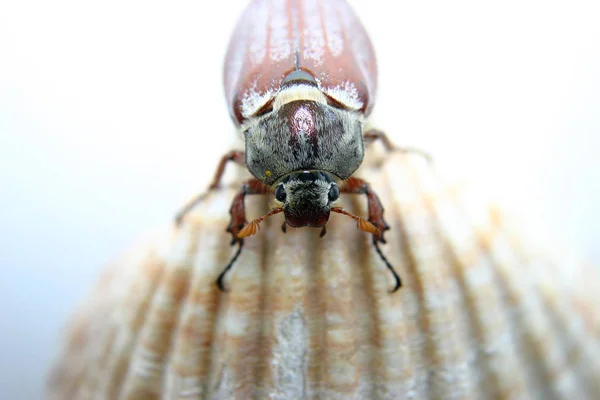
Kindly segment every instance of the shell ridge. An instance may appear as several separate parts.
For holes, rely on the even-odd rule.
[[[254,395],[255,399],[267,398],[267,393],[266,384],[268,369],[267,364],[261,360],[267,360],[272,351],[267,335],[270,330],[269,327],[273,322],[273,316],[268,312],[269,308],[267,305],[272,304],[272,296],[269,289],[273,278],[272,263],[268,262],[271,252],[271,248],[268,240],[264,240],[261,249],[261,256],[268,266],[262,270],[263,277],[260,290],[261,302],[260,300],[261,320],[261,325],[259,339],[259,364],[256,369],[255,376],[256,387]],[[269,234],[272,222],[270,218],[265,221],[265,233]]]
[[[69,328],[74,334],[60,358],[65,358],[74,353],[76,357],[70,356],[68,360],[69,364],[68,366],[64,359],[56,368],[51,375],[49,382],[49,387],[52,393],[52,398],[72,397],[83,391],[83,387],[86,383],[89,366],[84,363],[86,358],[86,353],[95,350],[88,345],[90,333],[94,330],[94,321],[90,321],[85,315],[84,311],[92,309],[93,301],[93,297],[86,299],[82,309],[76,314],[85,321],[79,321],[78,325],[70,321]],[[56,388],[61,388],[59,395]],[[93,292],[97,292],[97,287],[95,287]],[[60,383],[65,382],[70,382],[65,385]],[[96,351],[91,354],[97,354]]]
[[[244,244],[244,251],[231,273],[228,292],[222,295],[227,297],[222,311],[224,315],[220,321],[220,351],[214,354],[216,363],[222,365],[223,372],[221,376],[214,375],[218,380],[211,382],[211,395],[217,398],[251,398],[255,393],[258,385],[255,380],[256,370],[255,366],[260,352],[259,342],[262,328],[252,323],[259,318],[262,312],[260,292],[262,285],[264,260],[262,256],[265,239],[263,234],[247,240]],[[246,207],[247,215],[262,215],[267,207],[266,197],[255,197],[250,201],[246,198]],[[245,354],[244,360],[237,359],[236,354]]]
[[[170,247],[171,259],[166,260],[164,279],[153,294],[147,316],[143,322],[132,349],[127,371],[124,375],[126,384],[119,388],[118,398],[126,398],[140,396],[152,396],[158,394],[165,387],[167,366],[170,362],[173,337],[177,329],[180,317],[178,311],[189,290],[190,282],[189,275],[192,268],[190,257],[195,253],[198,246],[197,241],[189,239],[196,237],[201,225],[195,224],[186,224],[176,232]]]
[[[382,367],[384,356],[383,346],[378,344],[384,334],[380,326],[382,322],[380,302],[385,301],[385,299],[377,294],[385,293],[372,276],[374,263],[370,261],[372,249],[370,242],[370,237],[358,230],[355,230],[353,235],[357,244],[357,257],[353,258],[354,262],[352,268],[355,277],[354,281],[359,283],[353,285],[355,291],[359,292],[359,295],[353,295],[354,303],[358,303],[361,299],[365,299],[364,303],[367,304],[367,312],[362,312],[361,308],[356,310],[357,315],[368,315],[368,322],[365,327],[367,331],[367,342],[371,349],[375,354],[372,359],[367,359],[366,362],[374,367],[362,371],[361,375],[368,374],[367,382],[371,382],[384,381],[376,378],[385,378],[385,372]],[[352,196],[351,207],[350,212],[359,215],[365,215],[365,208],[361,206],[360,202],[357,196]],[[378,388],[373,384],[368,389],[367,398],[372,399],[377,399],[382,398],[381,393],[378,393]],[[393,330],[387,329],[388,332]]]
[[[567,344],[562,347],[568,352],[564,356],[570,365],[576,372],[574,378],[580,378],[576,386],[585,389],[591,399],[595,393],[600,393],[600,382],[597,378],[600,374],[600,367],[593,361],[600,359],[600,332],[595,332],[593,326],[600,323],[599,307],[581,307],[577,304],[600,304],[600,297],[597,289],[600,285],[600,277],[596,269],[583,267],[569,266],[569,264],[578,261],[568,257],[560,257],[565,265],[559,266],[556,262],[556,256],[554,260],[544,259],[543,265],[537,273],[544,277],[547,284],[540,288],[539,293],[544,308],[552,325]],[[516,229],[496,212],[494,222],[500,228],[505,231],[514,248],[519,248],[520,252],[525,260],[534,259],[534,255],[528,253],[523,246],[518,246]],[[554,287],[558,287],[561,292],[570,294],[558,300],[553,294]]]
[[[471,365],[471,376],[476,378],[479,392],[486,398],[520,398],[529,390],[522,375],[515,376],[513,371],[524,369],[522,361],[512,345],[516,340],[516,332],[500,328],[507,325],[508,319],[507,304],[502,296],[498,283],[497,271],[485,250],[479,245],[475,227],[470,221],[469,214],[464,211],[451,190],[447,189],[435,196],[424,196],[437,217],[435,226],[439,240],[444,242],[452,270],[457,280],[464,307],[473,318],[467,318],[469,341],[478,345],[471,347],[481,349],[475,353]],[[439,176],[432,176],[432,183],[427,179],[421,180],[421,185],[433,185],[437,187],[446,187]],[[477,213],[471,209],[470,214]],[[498,347],[504,345],[505,349]]]
[[[204,344],[213,341],[216,310],[219,304],[220,294],[216,286],[211,284],[216,274],[215,268],[205,267],[204,260],[196,256],[192,261],[192,271],[190,275],[188,291],[179,312],[181,316],[174,330],[174,337],[172,341],[170,355],[171,360],[167,367],[165,392],[169,394],[169,398],[189,398],[193,396],[205,396],[207,392],[207,374],[210,364],[211,348]],[[202,258],[211,258],[218,254],[217,258],[222,258],[224,265],[226,252],[219,252],[214,241],[219,242],[213,230],[201,229],[195,236],[196,243],[203,243],[207,248]],[[185,364],[179,360],[186,360]]]
[[[314,252],[300,250],[313,247],[311,240],[313,231],[292,229],[282,236],[277,226],[267,234],[269,249],[266,261],[272,267],[269,273],[267,303],[270,311],[266,315],[266,321],[262,324],[266,345],[262,350],[271,362],[263,364],[263,388],[264,394],[261,398],[277,399],[300,398],[312,398],[316,390],[310,386],[311,379],[315,374],[315,365],[309,361],[315,359],[312,353],[320,351],[314,333],[319,317],[319,308],[314,306],[313,301],[310,297],[310,290],[315,284],[313,262]]]
[[[320,252],[311,252],[311,256],[309,259],[307,278],[307,292],[305,296],[304,306],[307,311],[307,321],[309,332],[309,345],[313,350],[316,346],[316,359],[324,359],[326,354],[326,336],[324,327],[326,323],[325,317],[322,311],[322,306],[325,301],[323,294],[324,290],[325,275],[322,264],[320,262]],[[322,379],[324,375],[324,365],[319,365],[311,371],[310,360],[307,364],[307,382],[305,388],[305,394],[309,397],[319,397],[323,392],[324,385]],[[309,247],[316,248],[323,243],[323,240],[312,233],[309,237]],[[311,310],[316,314],[312,320],[308,319],[311,314],[307,310]],[[316,383],[311,387],[311,381]]]
[[[428,196],[415,177],[418,171],[430,176],[430,170],[424,171],[414,165],[415,159],[408,156],[405,169],[403,191],[395,184],[394,199],[399,211],[404,215],[397,215],[401,227],[402,237],[407,239],[405,246],[411,258],[410,265],[414,272],[422,318],[422,328],[425,333],[424,356],[428,363],[437,365],[427,376],[429,398],[472,398],[475,394],[474,382],[467,372],[469,367],[469,356],[465,351],[468,347],[463,333],[465,329],[456,318],[456,313],[463,312],[457,308],[456,281],[441,244],[437,242],[433,226],[437,220],[431,206],[422,201]],[[393,160],[387,159],[385,174],[390,174]],[[439,298],[445,298],[446,302],[440,303]],[[397,181],[398,173],[394,173]]]
[[[122,349],[127,347],[128,342],[135,339],[137,335],[137,330],[131,333],[121,330],[118,335],[115,335],[109,346],[104,349],[105,352],[101,356],[100,364],[95,371],[106,371],[98,376],[92,375],[96,381],[96,390],[109,391],[115,391],[120,387],[123,377],[115,374],[119,361],[123,358],[118,355],[123,356]],[[164,266],[162,262],[150,263],[151,260],[158,260],[159,256],[155,251],[144,255],[133,264],[137,266],[148,265],[157,265],[158,273],[155,273],[148,282],[148,293],[153,293],[156,288],[161,277]],[[121,303],[129,303],[139,299],[130,289],[132,285],[141,283],[127,280],[125,284],[121,285],[121,295],[117,296],[113,305]],[[141,297],[140,307],[130,314],[131,322],[135,324],[135,321],[138,317],[143,319],[149,303],[142,299],[147,297],[142,294]],[[127,264],[132,260],[126,259],[121,264]],[[106,324],[105,320],[103,323],[107,326],[111,326],[113,324]],[[125,270],[123,275],[130,273]],[[119,307],[115,306],[112,312]],[[102,317],[97,320],[103,321]],[[123,316],[116,316],[117,319]],[[127,359],[131,354],[129,352]],[[73,398],[79,398],[78,395]]]
[[[600,374],[600,367],[594,361],[600,359],[600,307],[588,307],[588,301],[592,300],[589,304],[600,305],[600,298],[596,289],[600,286],[600,277],[597,270],[588,265],[580,269],[581,275],[577,283],[577,291],[573,290],[573,299],[566,299],[565,304],[569,306],[567,313],[561,313],[563,318],[568,318],[570,322],[564,321],[570,325],[572,343],[570,343],[570,348],[576,348],[576,355],[579,361],[576,365],[577,375],[585,378],[586,382],[585,386],[590,398],[593,398],[595,393],[600,393],[600,382],[597,378]],[[559,266],[552,263],[554,270],[560,270]],[[557,297],[548,297],[549,300],[556,302]],[[558,316],[553,316],[557,323],[561,323]],[[576,267],[570,267],[572,271],[576,271]],[[550,311],[556,308],[551,306]],[[567,356],[572,357],[572,352]]]
[[[465,276],[465,272],[461,268],[462,264],[457,255],[452,249],[454,244],[450,242],[447,236],[443,234],[444,229],[440,220],[438,205],[430,198],[425,198],[426,205],[434,215],[434,224],[432,224],[432,232],[442,244],[442,251],[448,263],[449,272],[455,281],[458,288],[459,296],[457,301],[460,305],[457,309],[464,310],[471,315],[477,315],[476,300],[475,301],[476,294],[469,292],[471,288]],[[485,398],[498,398],[499,394],[496,380],[492,382],[488,381],[484,382],[483,376],[494,376],[488,365],[481,362],[481,354],[476,351],[467,355],[469,375],[472,377],[476,394]],[[462,342],[483,344],[483,338],[485,329],[480,320],[461,313],[461,326]],[[494,387],[487,387],[491,383]]]
[[[83,391],[86,384],[89,378],[90,362],[85,362],[87,353],[97,348],[89,340],[90,333],[96,331],[94,323],[100,323],[103,319],[97,318],[91,319],[87,317],[90,310],[96,311],[100,310],[101,316],[104,309],[108,316],[112,310],[109,304],[99,301],[102,297],[98,295],[108,288],[109,298],[112,291],[120,292],[117,290],[125,285],[119,285],[119,278],[123,278],[125,271],[115,268],[124,258],[129,259],[128,255],[113,263],[110,274],[103,273],[100,281],[93,288],[90,296],[86,297],[81,308],[69,323],[70,330],[76,332],[71,339],[61,357],[62,361],[52,373],[48,382],[52,397],[61,398],[72,398]],[[64,380],[71,382],[59,391],[63,394],[56,393]],[[68,358],[69,366],[65,362],[70,353],[76,356]],[[110,330],[110,327],[106,326],[101,331]],[[90,358],[95,361],[93,354]],[[85,364],[78,367],[78,363]],[[99,352],[93,352],[97,356]]]
[[[563,293],[570,293],[573,297],[577,296],[577,289],[569,286],[561,279],[565,275],[554,263],[544,260],[534,263],[532,259],[540,259],[527,254],[524,250],[516,241],[517,234],[507,226],[503,226],[501,218],[495,218],[492,223],[495,229],[505,234],[518,257],[527,265],[531,265],[537,276],[535,289],[538,293],[541,311],[546,318],[551,331],[555,333],[553,337],[562,340],[562,346],[557,351],[558,362],[562,368],[561,372],[554,370],[552,374],[555,389],[561,395],[576,393],[582,389],[589,396],[579,393],[580,398],[593,398],[593,393],[600,393],[600,383],[597,378],[600,374],[599,367],[592,361],[600,358],[600,348],[599,341],[586,341],[584,337],[590,337],[590,333],[576,327],[577,319],[583,317],[568,295],[558,300],[552,295],[557,288]],[[597,275],[586,276],[586,280],[598,282]],[[582,337],[581,333],[587,333]],[[556,374],[560,374],[558,379]]]
[[[76,369],[74,382],[78,383],[70,389],[70,395],[76,398],[78,397],[89,396],[94,385],[94,378],[89,376],[88,371],[92,370],[92,363],[81,365],[81,367]],[[109,340],[109,346],[113,339],[110,334],[114,330],[107,326],[101,326],[98,321],[91,321],[90,326],[91,331],[95,330],[96,325],[100,325],[101,328],[98,332],[98,336],[105,340]],[[89,354],[89,356],[93,361],[97,361],[97,357],[101,357],[103,353],[102,352],[106,346],[92,346],[80,349],[82,354]]]
[[[216,285],[216,280],[218,275],[230,260],[232,253],[230,240],[220,240],[225,231],[222,227],[228,223],[227,217],[221,218],[222,226],[218,228],[219,224],[211,223],[216,229],[211,235],[219,242],[216,246],[213,273],[205,284],[208,289],[215,295],[214,316],[211,321],[210,334],[212,345],[202,361],[201,369],[206,371],[201,387],[203,398],[212,399],[230,398],[234,395],[229,391],[225,394],[226,389],[231,389],[231,385],[225,388],[232,379],[230,371],[225,369],[225,365],[222,359],[225,337],[225,326],[226,312],[229,306],[229,294],[221,292]],[[236,192],[235,185],[229,184],[228,189],[220,192],[216,201],[219,205],[219,209],[213,209],[209,207],[200,210],[210,216],[217,215],[227,215],[228,202]],[[230,280],[235,273],[235,265],[229,276]]]
[[[160,271],[153,280],[149,289],[148,294],[142,302],[135,314],[134,320],[140,320],[136,325],[137,329],[132,330],[129,339],[124,338],[123,348],[127,348],[126,358],[118,357],[111,359],[106,370],[113,373],[107,378],[107,382],[110,382],[108,398],[118,398],[117,394],[125,380],[123,370],[127,371],[129,369],[131,360],[139,333],[148,316],[147,312],[151,305],[151,300],[154,296],[159,286],[159,283],[165,274],[166,266],[163,261],[157,261]]]
[[[174,355],[177,343],[183,335],[184,310],[188,305],[187,301],[192,295],[192,286],[194,282],[194,276],[196,272],[196,263],[198,255],[197,249],[200,243],[200,234],[203,230],[200,224],[194,224],[195,229],[191,230],[189,240],[189,246],[186,251],[186,255],[182,262],[181,272],[183,276],[181,278],[185,285],[178,289],[182,291],[180,295],[175,294],[179,299],[175,301],[176,305],[174,310],[175,316],[172,321],[172,329],[170,333],[167,337],[167,345],[162,356],[165,357],[165,365],[161,372],[161,392],[167,393],[176,390],[174,378],[176,369]]]
[[[391,207],[393,215],[391,224],[393,230],[397,232],[399,242],[398,246],[402,255],[404,268],[402,278],[405,286],[400,290],[407,290],[403,297],[405,301],[409,298],[415,310],[410,314],[413,318],[418,332],[428,332],[428,323],[425,317],[426,313],[423,285],[416,264],[417,262],[408,239],[408,226],[405,220],[410,206],[405,198],[392,194],[395,207]],[[426,361],[429,357],[426,340],[417,340],[410,338],[409,357],[415,368],[414,387],[408,390],[408,395],[418,399],[432,398],[433,391],[431,381],[431,374],[425,367]],[[405,174],[395,177],[395,183],[402,189],[411,184],[406,178]]]
[[[326,290],[325,285],[326,278],[324,268],[320,261],[321,252],[311,252],[311,256],[307,268],[307,292],[305,297],[304,306],[307,313],[307,321],[309,332],[309,344],[312,357],[316,360],[326,359],[327,352],[325,327],[326,323],[325,317],[322,306],[326,300],[323,294]],[[323,381],[324,372],[325,368],[323,363],[311,364],[309,360],[307,367],[307,378],[306,393],[309,398],[321,398],[325,385]],[[324,238],[320,238],[313,234],[309,236],[310,238],[309,247],[316,248],[321,245]]]
[[[520,356],[527,382],[533,387],[533,393],[543,393],[542,398],[556,398],[561,397],[554,383],[554,376],[551,365],[556,362],[555,348],[547,348],[544,344],[553,344],[549,323],[538,297],[530,294],[539,292],[530,278],[532,265],[513,257],[507,260],[506,256],[511,257],[518,248],[508,241],[502,231],[492,225],[486,230],[478,232],[480,246],[488,253],[494,266],[501,295],[510,312],[509,329],[514,332],[515,344],[519,349],[517,354]],[[510,269],[512,265],[520,265],[519,272],[521,279],[510,279],[511,273]]]
[[[83,382],[87,384],[87,389],[85,385],[79,386],[76,394],[72,394],[73,398],[87,398],[96,390],[101,390],[111,382],[103,380],[104,376],[99,376],[95,374],[91,374],[87,371],[107,371],[102,367],[107,364],[110,355],[116,344],[117,336],[117,327],[110,324],[105,324],[105,327],[110,327],[103,340],[105,340],[104,346],[97,346],[96,354],[92,357],[92,361],[82,369],[82,374],[89,377]],[[98,337],[104,337],[101,332]]]
[[[224,322],[222,322],[228,303],[227,298],[227,294],[219,292],[214,283],[214,277],[212,277],[211,282],[207,282],[208,285],[212,285],[216,295],[215,315],[212,321],[211,332],[211,337],[214,344],[207,353],[206,357],[203,361],[203,367],[207,372],[202,386],[205,398],[214,398],[213,390],[215,386],[213,384],[216,380],[215,374],[218,369],[216,366],[219,362],[219,358],[222,340],[222,336],[220,330]],[[229,250],[231,246],[228,240],[221,242],[217,250],[219,265],[226,265],[229,256]]]
[[[568,369],[562,371],[562,382],[564,386],[570,383],[571,387],[562,388],[563,394],[573,393],[581,389],[581,398],[593,398],[593,393],[600,393],[600,384],[597,379],[600,375],[600,369],[591,361],[599,359],[600,355],[598,340],[594,341],[586,340],[577,328],[578,320],[581,316],[575,310],[567,309],[560,299],[550,299],[546,292],[543,307],[548,316],[550,324],[557,334],[554,336],[561,339],[563,343],[563,367]]]
[[[372,344],[376,350],[376,367],[373,372],[377,378],[374,382],[386,382],[375,385],[372,398],[379,399],[397,399],[401,392],[405,398],[415,398],[417,380],[411,368],[413,362],[409,343],[411,339],[410,332],[416,331],[417,312],[413,313],[414,318],[411,317],[410,309],[415,307],[414,292],[401,289],[396,293],[392,294],[388,293],[390,284],[389,273],[377,255],[373,253],[371,240],[355,240],[365,246],[359,250],[364,259],[360,261],[360,265],[370,267],[362,269],[365,276],[363,280],[371,296],[370,302],[374,305],[372,312],[374,321],[371,328],[375,331]],[[388,234],[390,244],[385,250],[394,262],[394,266],[401,277],[405,286],[409,285],[413,278],[406,266],[407,253],[402,251],[403,245],[395,246],[395,235],[401,244],[403,238],[395,226]],[[393,197],[388,185],[381,178],[371,179],[371,184],[377,190],[384,204],[389,204]],[[363,236],[363,232],[357,232],[358,235]],[[375,278],[380,276],[384,278],[380,280]],[[355,197],[355,204],[359,200]],[[393,220],[399,217],[393,216]]]
[[[356,269],[356,260],[343,246],[341,235],[335,233],[343,228],[343,224],[352,223],[348,220],[340,220],[335,226],[331,226],[329,235],[321,239],[320,247],[324,250],[319,252],[321,257],[319,262],[323,269],[325,286],[324,294],[325,348],[325,365],[329,366],[324,371],[325,390],[323,394],[324,398],[363,398],[361,390],[367,390],[361,384],[356,329],[359,325],[355,311],[353,301],[358,293],[353,286],[353,274]]]
[[[274,362],[273,377],[277,388],[271,392],[269,398],[278,399],[298,398],[303,399],[313,396],[306,396],[309,391],[308,382],[308,356],[310,345],[310,340],[307,323],[306,316],[300,304],[296,304],[291,313],[276,319],[274,326],[276,337],[274,347]]]

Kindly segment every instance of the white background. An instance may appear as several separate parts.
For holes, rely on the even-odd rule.
[[[149,228],[165,223],[188,197],[205,187],[219,157],[236,137],[222,96],[221,69],[229,33],[245,1],[167,1],[106,0],[101,2],[20,0],[0,3],[0,302],[0,397],[8,399],[40,399],[45,372],[54,354],[65,318],[89,288],[101,268]],[[521,216],[525,227],[541,238],[575,250],[596,263],[600,260],[599,240],[600,162],[600,12],[597,1],[412,1],[356,0],[351,2],[362,17],[376,47],[380,68],[379,96],[373,117],[376,126],[389,132],[397,143],[417,146],[433,154],[439,167],[451,180],[468,180]]]

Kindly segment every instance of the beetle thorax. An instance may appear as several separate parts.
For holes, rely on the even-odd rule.
[[[306,85],[300,85],[285,89],[275,100],[273,111],[252,120],[245,126],[246,160],[248,168],[255,177],[267,184],[272,185],[284,176],[294,171],[313,170],[327,171],[341,179],[347,179],[361,164],[364,153],[362,130],[362,116],[357,112],[339,109],[327,104],[324,95],[316,88]]]

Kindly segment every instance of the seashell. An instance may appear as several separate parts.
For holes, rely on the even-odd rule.
[[[287,234],[281,233],[279,215],[264,221],[261,232],[247,239],[244,251],[228,277],[230,292],[220,293],[214,281],[233,253],[225,228],[234,188],[212,192],[179,229],[172,227],[140,244],[108,269],[86,303],[74,315],[63,351],[50,378],[49,397],[63,399],[151,399],[155,398],[278,399],[322,398],[327,399],[463,399],[504,398],[585,399],[600,398],[600,288],[596,269],[573,260],[548,256],[520,238],[517,230],[497,209],[485,207],[474,192],[446,184],[420,156],[396,154],[362,167],[358,174],[370,181],[382,199],[391,228],[382,249],[403,278],[403,288],[389,295],[392,278],[371,246],[369,235],[356,228],[356,221],[332,214],[326,235],[319,239],[319,229],[288,229]],[[344,209],[366,216],[366,201],[358,196],[344,196]],[[248,198],[248,217],[263,215],[268,206],[265,200]]]

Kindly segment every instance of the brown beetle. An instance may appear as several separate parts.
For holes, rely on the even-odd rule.
[[[224,67],[224,87],[231,117],[244,134],[246,151],[233,151],[223,156],[209,190],[218,188],[227,161],[244,164],[255,178],[248,180],[235,197],[230,209],[231,221],[227,229],[232,235],[232,244],[240,244],[237,252],[218,278],[217,283],[223,291],[223,278],[240,254],[245,238],[256,233],[262,220],[272,215],[283,212],[285,216],[283,232],[287,225],[321,227],[323,236],[331,211],[356,219],[361,230],[371,233],[376,250],[395,278],[394,293],[401,285],[401,279],[379,249],[379,243],[385,243],[384,232],[389,229],[383,217],[384,207],[366,181],[351,176],[361,164],[364,156],[364,142],[381,139],[388,150],[394,148],[384,134],[374,130],[363,132],[363,125],[373,106],[377,80],[376,61],[372,45],[359,19],[344,0],[281,0],[275,1],[253,0],[241,16],[229,45]],[[275,207],[266,215],[247,223],[244,203],[245,195],[274,193]],[[368,221],[342,210],[339,200],[340,193],[365,194],[368,200]],[[187,205],[176,217],[178,223],[203,196],[199,196]]]

